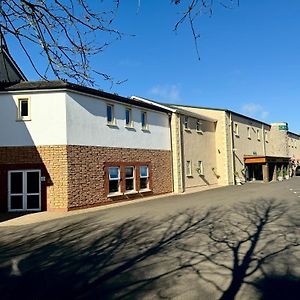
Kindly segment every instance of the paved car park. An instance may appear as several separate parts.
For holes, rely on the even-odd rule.
[[[300,278],[299,261],[300,178],[296,177],[286,181],[267,184],[258,183],[249,183],[242,186],[229,186],[201,192],[182,195],[175,195],[114,207],[84,210],[73,213],[65,213],[52,219],[47,217],[47,213],[41,213],[35,217],[35,222],[17,222],[17,218],[1,223],[0,288],[3,299],[53,299],[232,299],[235,294],[237,299],[281,299],[298,299]]]

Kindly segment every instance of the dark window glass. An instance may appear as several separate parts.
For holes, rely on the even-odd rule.
[[[146,166],[141,166],[140,169],[140,177],[148,177],[148,167]]]
[[[112,123],[113,121],[113,110],[112,106],[108,105],[107,108],[107,121],[108,123]]]
[[[140,178],[140,189],[146,189],[148,186],[148,178]]]
[[[144,128],[146,128],[147,124],[146,116],[146,112],[142,112],[141,117],[141,121],[143,129]]]
[[[30,195],[28,196],[27,197],[27,209],[39,209],[39,195]]]
[[[125,187],[126,191],[133,190],[134,190],[134,167],[125,167]]]
[[[23,209],[23,196],[11,196],[10,201],[11,205],[11,209]]]
[[[119,190],[119,181],[117,180],[110,180],[109,183],[109,193],[111,193],[118,192]]]
[[[109,178],[112,179],[118,179],[119,177],[119,167],[110,167],[109,170]]]
[[[125,116],[126,121],[126,125],[129,126],[131,125],[131,117],[130,119],[131,115],[130,116],[131,112],[130,109],[126,109]]]
[[[23,117],[27,117],[28,115],[28,100],[21,100],[20,103],[21,106],[20,110],[21,108],[20,116]]]
[[[134,190],[134,179],[126,179],[125,186],[126,191],[129,191]]]
[[[27,193],[39,193],[40,180],[39,176],[39,172],[28,172],[27,175]]]
[[[22,193],[23,191],[23,173],[19,172],[17,173],[12,173],[10,174],[11,184],[11,193],[14,194]]]

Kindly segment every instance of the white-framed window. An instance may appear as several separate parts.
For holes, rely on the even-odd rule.
[[[148,130],[148,123],[147,116],[147,112],[143,111],[141,113],[141,122],[142,130]]]
[[[188,131],[189,127],[189,117],[188,116],[184,116],[184,129],[187,129]]]
[[[149,171],[148,166],[140,166],[140,190],[148,189],[149,187]]]
[[[237,123],[234,123],[234,130],[235,136],[239,136],[239,128]]]
[[[251,139],[251,129],[248,125],[247,130],[247,135],[248,139]]]
[[[128,127],[133,127],[132,115],[132,111],[131,108],[125,108],[125,126]]]
[[[192,176],[192,162],[189,160],[187,160],[186,163],[186,176]]]
[[[198,161],[198,164],[197,171],[199,175],[204,175],[203,162],[202,161]]]
[[[18,98],[17,117],[18,120],[31,120],[31,116],[30,99],[27,97]]]
[[[133,166],[126,166],[125,169],[125,192],[134,191],[135,191],[135,180],[134,176],[135,172],[133,171],[135,171]]]
[[[198,119],[197,118],[196,125],[196,131],[200,133],[204,132],[202,130],[202,122]]]
[[[115,125],[114,109],[114,106],[111,104],[107,104],[107,124],[110,125]]]
[[[260,141],[260,131],[261,130],[257,129],[257,140]]]
[[[118,167],[110,167],[108,168],[109,180],[109,193],[116,193],[120,192],[120,168]]]

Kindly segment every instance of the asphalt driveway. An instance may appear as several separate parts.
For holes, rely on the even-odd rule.
[[[300,190],[300,177],[281,182],[268,184],[254,183],[238,186],[232,186],[191,194],[171,196],[117,207],[82,211],[75,214],[64,214],[58,219],[43,221],[21,226],[5,226],[13,223],[3,222],[1,227],[0,246],[0,293],[4,299],[104,299],[235,299],[298,299],[300,292],[299,248]]]

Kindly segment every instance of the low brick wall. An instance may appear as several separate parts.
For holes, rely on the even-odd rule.
[[[154,195],[172,192],[172,188],[171,151],[137,149],[119,148],[96,147],[86,146],[67,146],[69,183],[68,186],[69,209],[75,209],[81,207],[89,207],[109,203],[120,200],[135,198],[134,196],[120,197],[112,199],[107,198],[105,187],[105,163],[124,162],[124,163],[143,162],[147,161],[151,163],[151,169],[150,169],[152,184],[152,192],[147,194],[137,194],[135,197],[142,197],[150,194]]]

